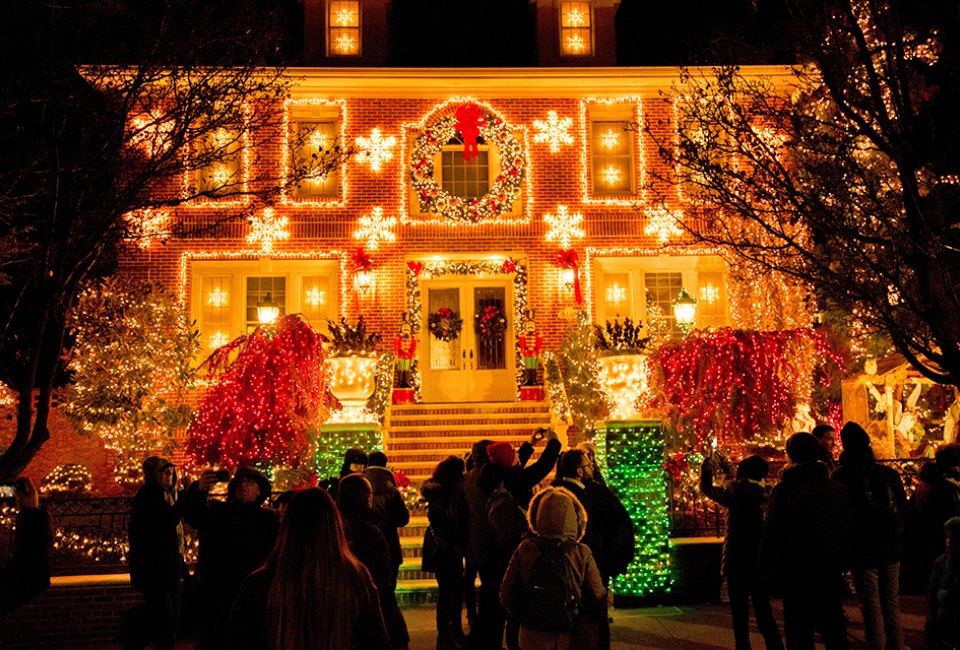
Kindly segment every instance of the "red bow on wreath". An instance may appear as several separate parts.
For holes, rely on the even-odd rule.
[[[557,252],[556,258],[556,262],[559,267],[572,269],[574,276],[574,294],[576,303],[579,307],[584,304],[580,281],[579,264],[579,257],[576,251],[572,249],[562,249]]]
[[[480,129],[487,125],[483,118],[481,108],[475,104],[470,103],[462,105],[456,109],[455,114],[457,121],[455,128],[460,131],[464,145],[463,160],[468,161],[479,154],[477,139],[480,135]]]
[[[355,271],[371,271],[373,264],[373,260],[362,248],[358,248],[352,257],[352,263],[353,261]]]
[[[407,267],[417,278],[422,271],[424,267],[424,263],[417,261],[408,261]]]

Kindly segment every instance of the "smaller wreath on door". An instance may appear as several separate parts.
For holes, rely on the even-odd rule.
[[[428,327],[431,335],[440,341],[447,342],[452,342],[458,338],[462,329],[463,320],[459,317],[457,313],[447,307],[440,307],[429,315],[428,322]]]
[[[507,318],[501,309],[495,305],[489,305],[475,315],[475,323],[476,331],[480,339],[485,342],[503,339],[505,333],[507,329]]]

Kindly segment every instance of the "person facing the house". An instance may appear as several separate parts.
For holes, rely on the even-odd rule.
[[[520,621],[520,646],[525,650],[567,648],[592,649],[597,647],[597,626],[600,618],[605,616],[606,592],[597,566],[589,547],[581,542],[586,531],[588,515],[574,495],[564,488],[549,487],[535,495],[529,505],[527,516],[532,535],[524,540],[512,555],[500,589],[500,598],[510,616]]]
[[[339,513],[330,495],[322,489],[310,488],[297,493],[291,500],[273,551],[265,566],[252,574],[245,580],[231,613],[226,645],[233,650],[341,650],[347,648],[368,650],[391,650],[393,646],[386,631],[376,588],[367,569],[350,550]]]
[[[398,579],[398,572],[403,560],[398,529],[406,526],[410,519],[410,514],[396,483],[393,473],[386,468],[389,459],[383,452],[375,451],[369,455],[369,466],[362,472],[372,486],[373,492],[372,508],[377,520],[378,525],[387,542],[394,571],[394,580]]]
[[[791,465],[784,470],[780,482],[772,491],[760,557],[761,578],[771,577],[777,581],[783,594],[785,645],[790,650],[813,647],[815,631],[819,631],[827,650],[848,649],[841,593],[837,588],[849,558],[852,538],[851,515],[845,492],[840,484],[829,477],[827,467],[822,461],[822,447],[812,434],[800,431],[787,440],[786,449]]]
[[[377,515],[371,506],[375,499],[371,482],[361,474],[352,474],[343,478],[340,483],[337,500],[350,550],[369,570],[377,590],[380,606],[389,636],[395,650],[407,648],[410,639],[407,627],[396,599],[396,576],[391,560],[387,541],[379,528]]]
[[[946,540],[946,552],[935,560],[928,590],[928,612],[926,624],[926,634],[928,641],[952,648],[960,647],[960,517],[951,517],[944,525]]]
[[[533,495],[533,489],[555,469],[562,445],[554,430],[546,427],[541,427],[532,433],[529,440],[522,443],[519,449],[515,451],[516,461],[506,472],[504,476],[504,485],[520,505],[525,509]],[[535,450],[535,445],[546,439],[546,444],[539,458],[531,464],[527,464]],[[505,442],[493,443],[499,446],[494,454],[505,453],[502,446],[510,444]]]
[[[767,650],[782,650],[783,642],[772,610],[768,585],[759,579],[758,564],[761,542],[763,538],[765,509],[768,499],[768,493],[764,483],[769,474],[769,464],[758,455],[747,456],[737,466],[735,478],[724,485],[715,485],[716,472],[729,465],[712,452],[703,462],[700,472],[700,492],[727,509],[726,525],[721,562],[721,571],[727,582],[736,650],[747,650],[751,648],[749,629],[749,606],[752,601],[758,627],[763,637]]]
[[[183,531],[181,521],[185,500],[177,491],[177,477],[175,465],[167,459],[159,456],[151,456],[144,460],[142,466],[144,481],[133,500],[129,523],[129,567],[132,586],[143,594],[144,603],[125,649],[143,649],[153,644],[157,650],[173,650],[180,620],[180,582],[184,571],[183,552]]]
[[[15,482],[14,496],[18,510],[13,541],[13,552],[9,564],[0,570],[0,616],[13,611],[46,590],[50,584],[50,555],[53,544],[54,529],[52,519],[47,511],[39,506],[38,493],[28,477],[20,477]]]
[[[231,607],[245,578],[255,570],[262,566],[275,543],[279,526],[279,517],[276,511],[263,505],[271,494],[271,484],[265,476],[253,468],[240,467],[234,474],[227,487],[227,501],[208,500],[209,489],[221,479],[216,471],[206,471],[186,489],[185,497],[184,520],[199,532],[198,560],[194,573],[199,605],[197,624],[196,647],[200,650],[214,650],[222,648]]]

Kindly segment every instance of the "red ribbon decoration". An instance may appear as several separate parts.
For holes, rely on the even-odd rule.
[[[507,258],[503,263],[501,268],[503,272],[507,274],[514,273],[516,270],[516,262],[511,258]]]
[[[373,260],[362,248],[358,248],[352,257],[352,263],[353,261],[355,271],[370,271],[373,265]]]
[[[577,305],[582,306],[584,302],[580,283],[579,258],[578,253],[572,249],[561,249],[557,252],[556,259],[556,264],[562,268],[569,268],[573,270],[574,274],[574,296]]]
[[[410,261],[407,263],[407,267],[417,278],[422,271],[424,267],[424,263],[417,261]]]
[[[468,161],[472,158],[478,156],[479,152],[478,146],[476,141],[480,134],[480,129],[484,127],[486,123],[482,117],[482,111],[478,105],[471,103],[459,106],[455,112],[456,121],[455,128],[460,131],[464,144],[464,160]]]

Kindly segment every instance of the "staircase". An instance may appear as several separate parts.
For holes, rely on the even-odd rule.
[[[480,439],[509,442],[517,448],[537,428],[551,425],[548,402],[460,403],[392,405],[385,426],[384,446],[392,469],[404,471],[414,486],[419,486],[430,477],[437,463],[450,455],[462,456]],[[397,588],[398,599],[403,603],[427,602],[435,596],[436,584],[433,574],[421,571],[422,539],[428,524],[425,512],[413,511],[409,525],[401,530],[401,544],[404,555]]]

